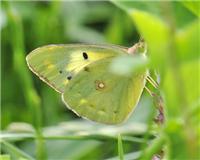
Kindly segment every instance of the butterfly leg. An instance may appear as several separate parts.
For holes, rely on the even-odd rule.
[[[161,97],[160,92],[156,93],[152,92],[150,89],[145,86],[145,88],[147,91],[153,98],[154,103],[158,111],[158,114],[154,120],[157,124],[163,124],[164,122],[165,117],[164,116],[164,104],[162,96]],[[150,83],[154,88],[158,89],[159,85],[158,87],[158,83],[153,80],[153,77],[152,79],[149,75],[147,78],[148,83],[149,81]]]

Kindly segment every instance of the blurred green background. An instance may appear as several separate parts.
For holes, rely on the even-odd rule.
[[[148,159],[164,157],[168,159],[199,159],[200,131],[199,121],[200,113],[200,96],[199,75],[200,71],[199,56],[200,33],[199,20],[200,13],[199,2],[192,1],[168,2],[105,1],[1,1],[0,21],[1,33],[1,136],[1,154],[5,155],[4,159],[38,159],[83,159],[87,160],[116,159]],[[148,46],[149,61],[148,66],[154,78],[160,80],[160,93],[148,84],[152,90],[163,96],[165,109],[165,124],[157,125],[153,120],[157,113],[153,98],[145,91],[142,96],[138,106],[127,122],[117,126],[101,125],[78,118],[73,112],[67,109],[61,101],[60,95],[41,81],[29,71],[24,58],[29,52],[38,47],[49,44],[87,43],[106,44],[115,44],[129,47],[138,41],[140,37],[144,38]],[[118,133],[122,136],[122,144]]]

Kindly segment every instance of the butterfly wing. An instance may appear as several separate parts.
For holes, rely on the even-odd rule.
[[[45,82],[57,91],[61,93],[63,93],[65,89],[65,87],[72,78],[81,70],[88,65],[99,60],[110,57],[116,56],[122,54],[127,53],[125,48],[120,47],[116,46],[109,46],[93,45],[77,44],[74,44],[70,45],[50,45],[38,48],[31,52],[26,58],[29,68]]]
[[[130,77],[124,77],[110,73],[109,70],[110,63],[113,58],[106,58],[108,59],[100,60],[95,63],[88,65],[87,70],[83,70],[77,75],[73,78],[69,85],[66,86],[65,91],[62,95],[62,98],[65,104],[78,115],[97,122],[109,124],[115,124],[123,122],[133,110],[137,104],[142,92],[145,85],[145,79],[147,75],[147,71],[143,71],[134,75]]]

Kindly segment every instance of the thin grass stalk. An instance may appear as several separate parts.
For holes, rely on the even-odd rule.
[[[118,134],[118,155],[120,160],[124,160],[124,155],[123,148],[122,139],[120,134]]]
[[[12,6],[12,2],[8,2],[7,4],[8,10],[7,8],[7,13],[10,19],[10,26],[12,26],[10,30],[13,36],[11,41],[11,45],[13,50],[14,58],[14,68],[16,72],[21,83],[22,92],[23,92],[25,99],[26,106],[29,108],[30,112],[30,116],[32,115],[30,122],[34,125],[36,129],[36,133],[37,137],[41,137],[41,128],[42,124],[41,119],[41,101],[35,90],[33,86],[33,82],[32,80],[26,64],[25,58],[25,54],[24,37],[23,26],[21,17],[17,11]],[[45,157],[45,151],[44,147],[43,142],[41,138],[37,138],[37,148],[37,156],[40,160],[40,158],[44,159]]]
[[[9,152],[13,153],[15,156],[15,158],[19,159],[22,158],[29,160],[33,160],[35,159],[23,151],[16,147],[12,144],[8,142],[2,140],[1,143],[2,141],[2,143],[6,148],[7,151],[9,148]]]

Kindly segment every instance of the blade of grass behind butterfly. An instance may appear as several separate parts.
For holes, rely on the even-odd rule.
[[[16,147],[12,144],[8,142],[1,140],[2,145],[3,143],[2,148],[3,150],[8,152],[9,154],[10,152],[11,157],[15,158],[14,157],[18,159],[23,158],[30,160],[34,160],[34,158],[29,155]]]
[[[16,72],[19,77],[19,81],[21,82],[21,86],[23,94],[25,98],[25,102],[26,104],[30,109],[30,115],[33,115],[31,119],[31,121],[37,129],[37,133],[38,137],[41,137],[41,116],[40,99],[34,89],[32,80],[29,72],[25,62],[25,53],[24,40],[23,29],[22,20],[20,16],[17,11],[12,5],[12,2],[7,2],[6,5],[7,12],[12,28],[10,28],[10,31],[13,36],[12,38],[11,45],[13,50],[14,56],[14,67]],[[45,152],[43,148],[43,143],[41,139],[40,139],[37,144],[37,150],[38,148],[37,156],[41,158],[39,159],[44,159],[45,157]]]
[[[116,136],[97,135],[92,134],[93,135],[43,135],[43,139],[48,140],[96,140],[100,141],[113,140],[115,141],[117,139]],[[3,140],[10,141],[22,141],[28,139],[33,139],[37,138],[34,134],[28,133],[3,133],[5,134],[1,134],[0,138]],[[123,140],[128,142],[141,143],[144,141],[143,139],[135,137],[129,136],[123,136]]]
[[[140,138],[146,131],[146,125],[140,122],[136,122],[137,117],[136,119],[131,120],[130,118],[130,121],[123,125],[113,127],[105,125],[97,124],[95,124],[86,120],[78,120],[66,122],[63,122],[54,126],[45,127],[43,130],[43,138],[47,140],[68,140],[66,139],[73,140],[87,140],[92,139],[96,140],[103,141],[111,140],[116,141],[117,137],[116,137],[119,132],[123,134],[123,141],[128,142],[143,143],[145,139],[141,138]],[[19,141],[25,139],[33,139],[36,137],[33,129],[30,125],[25,123],[15,122],[16,123],[12,123],[8,126],[6,131],[0,135],[0,139],[1,138],[8,141]],[[152,135],[153,131],[149,140],[150,141],[154,138]],[[150,102],[146,102],[147,105]],[[138,114],[140,113],[136,111]]]
[[[119,133],[118,135],[118,155],[120,160],[123,160],[124,158],[123,148],[121,135]]]

